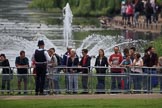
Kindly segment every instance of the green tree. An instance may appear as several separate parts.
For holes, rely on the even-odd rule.
[[[35,8],[37,8],[45,10],[53,8],[56,8],[62,10],[62,8],[67,4],[65,3],[69,3],[74,14],[74,15],[81,16],[89,16],[87,15],[95,16],[111,14],[113,14],[119,11],[120,9],[121,0],[33,0],[31,4],[30,3],[30,7]]]
[[[91,10],[91,0],[82,0],[82,2],[80,2],[79,6],[77,11],[76,12],[78,13],[74,13],[80,15],[88,16]]]
[[[109,11],[108,13],[113,14],[115,9],[115,0],[109,0],[108,6],[109,8],[108,12]]]

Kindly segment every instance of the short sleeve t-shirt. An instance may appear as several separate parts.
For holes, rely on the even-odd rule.
[[[123,58],[121,54],[112,54],[109,59],[109,62],[112,62],[112,65],[116,66],[115,65],[117,66],[120,65],[121,61],[122,63]],[[112,73],[113,72],[117,72],[120,73],[121,71],[121,69],[117,68],[111,68]]]
[[[122,65],[131,65],[132,63],[131,59],[129,60],[124,59],[121,64]]]
[[[15,64],[22,65],[29,65],[29,61],[28,58],[25,57],[25,58],[16,57]],[[26,68],[20,68],[22,69],[17,69],[17,73],[20,74],[27,74],[28,73],[28,69]]]
[[[143,68],[137,67],[130,69],[134,72],[142,73],[143,72],[142,69]],[[140,66],[141,64],[142,62],[143,64],[143,60],[141,58],[137,61],[137,63],[135,59],[133,62],[135,65],[136,66]]]

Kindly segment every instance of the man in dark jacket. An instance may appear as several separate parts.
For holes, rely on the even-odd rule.
[[[0,63],[1,61],[0,66],[4,67],[2,70],[2,90],[6,89],[5,88],[6,82],[7,84],[7,88],[8,92],[7,92],[9,95],[10,85],[11,75],[12,73],[10,67],[10,65],[8,59],[7,60],[5,54],[1,54],[0,57]],[[2,93],[3,95],[3,92]]]
[[[143,5],[142,0],[137,0],[135,1],[135,5],[134,12],[135,10],[134,15],[134,21],[135,27],[138,23],[138,19],[141,12],[142,10],[143,12],[144,7],[144,3]]]
[[[63,55],[62,64],[62,65],[66,67],[68,62],[68,58],[70,57],[70,52],[72,48],[73,47],[68,46],[67,48],[67,52]],[[69,80],[68,75],[65,75],[65,85],[66,93],[70,94],[69,93],[68,90],[69,92],[69,82],[68,84]],[[64,73],[68,74],[68,70],[67,69],[63,69]]]
[[[148,25],[152,23],[151,18],[151,17],[153,13],[153,8],[150,2],[150,0],[147,0],[145,7],[146,23],[148,28]]]
[[[90,69],[89,66],[90,68],[91,62],[91,58],[88,54],[87,56],[88,52],[88,50],[87,49],[83,49],[82,52],[83,57],[82,58],[79,64],[80,67],[88,68],[86,69],[81,69],[83,74],[87,74],[87,75],[83,75],[82,78],[82,86],[84,91],[81,93],[84,94],[88,93],[88,74]]]
[[[144,65],[145,66],[149,67],[145,69],[144,68],[144,73],[151,74],[156,74],[157,73],[156,69],[157,65],[158,67],[158,56],[155,52],[155,51],[154,47],[150,46],[146,52],[145,56],[143,57]],[[158,78],[154,76],[148,78],[146,77],[144,77],[144,89],[147,90],[149,91],[147,92],[151,92],[153,86],[154,88],[156,86],[158,82]],[[149,69],[150,66],[151,69]],[[155,68],[151,68],[154,67],[155,67]],[[151,85],[150,83],[151,81]]]

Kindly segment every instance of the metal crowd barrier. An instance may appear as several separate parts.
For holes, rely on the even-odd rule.
[[[93,66],[89,67],[68,67],[62,66],[60,67],[55,67],[56,70],[57,68],[57,72],[51,74],[47,74],[46,78],[50,75],[54,78],[51,80],[54,80],[55,76],[59,76],[58,81],[60,88],[59,87],[59,92],[63,93],[72,92],[71,90],[67,90],[65,86],[65,76],[74,76],[78,76],[78,84],[77,93],[81,93],[84,89],[82,87],[82,79],[81,81],[82,76],[87,76],[88,78],[88,88],[87,92],[92,94],[95,93],[162,93],[162,67],[114,67],[117,69],[121,69],[123,73],[112,73],[111,71],[111,67],[98,67]],[[29,94],[34,94],[35,92],[35,78],[36,74],[33,74],[33,68],[31,67],[28,68],[28,74],[22,74],[24,75],[17,74],[17,68],[15,67],[0,67],[0,93],[1,95],[6,94],[11,94],[15,95],[19,92],[26,92]],[[22,85],[21,90],[18,89],[18,84],[17,80],[18,80],[17,76],[25,76],[28,78],[27,83],[27,88],[25,91],[23,88],[23,82]],[[6,86],[5,89],[2,89],[2,80],[5,76],[9,76],[11,77],[10,82],[10,88],[8,91]],[[139,74],[140,73],[133,73],[130,68],[141,68],[143,72]],[[7,68],[14,71],[10,71],[10,74],[2,74],[2,68]],[[138,87],[138,82],[135,90],[134,78],[141,78],[139,84],[140,82],[140,87]],[[96,68],[101,69],[106,69],[106,73],[102,74],[103,73],[96,73]],[[68,69],[76,69],[79,71],[78,72],[74,74],[70,73],[67,72]],[[44,90],[46,94],[50,91],[49,88],[48,81]],[[118,82],[113,83],[112,79],[114,78],[115,80],[119,79]],[[82,72],[83,69],[88,71],[88,73],[87,74],[83,73]],[[116,87],[112,88],[114,83]],[[101,79],[99,83],[97,79]],[[155,83],[159,83],[155,85],[152,84]],[[156,72],[154,73],[150,72],[152,71]],[[51,90],[55,92],[55,89]],[[155,81],[155,82],[152,81],[156,80]]]

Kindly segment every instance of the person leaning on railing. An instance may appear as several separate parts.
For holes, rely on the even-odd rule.
[[[124,70],[124,74],[128,74],[130,71],[130,66],[132,66],[132,61],[130,57],[129,53],[127,53],[124,58],[120,65],[122,67],[127,68],[125,69]],[[130,82],[129,84],[129,78],[127,77],[122,78],[124,79],[124,88],[123,86],[124,90],[129,90],[130,89],[129,86]]]
[[[109,58],[109,64],[111,67],[111,73],[114,74],[121,74],[122,73],[122,69],[119,68],[121,61],[122,63],[123,58],[120,52],[119,53],[119,48],[120,47],[116,46],[114,48],[114,54],[112,54]],[[121,88],[121,77],[116,76],[112,76],[111,79],[111,90],[121,90],[122,86]],[[114,92],[112,91],[112,93],[116,93]]]
[[[83,74],[87,74],[87,75],[83,75],[82,78],[82,86],[83,90],[82,94],[87,94],[88,92],[88,74],[90,69],[91,62],[91,58],[88,54],[88,50],[86,49],[82,49],[82,53],[83,57],[82,57],[80,62],[79,63],[79,67],[83,67],[88,69],[80,69],[82,73]]]
[[[99,51],[99,55],[97,57],[95,62],[96,72],[97,74],[101,74],[105,75],[106,73],[107,68],[108,70],[108,61],[106,56],[105,58],[105,54],[103,49],[100,49]],[[104,94],[105,92],[105,76],[97,76],[97,81],[96,90],[96,94]],[[97,68],[98,67],[100,68]]]
[[[142,77],[143,76],[139,75],[138,74],[142,74],[143,70],[142,71],[143,61],[141,58],[141,55],[138,53],[136,53],[135,56],[135,58],[132,65],[133,66],[131,70],[134,74],[135,74],[137,75],[133,75],[132,77],[133,81],[134,88],[133,86],[134,90],[134,93],[142,93],[139,91],[141,91]]]
[[[53,71],[56,74],[60,73],[61,70],[61,68],[57,68],[57,66],[61,66],[61,60],[62,58],[58,54],[55,53],[55,49],[54,48],[51,48],[49,49],[51,52],[52,53],[51,61],[54,58],[55,59],[55,63],[54,63],[55,65],[54,65],[55,67],[52,67],[56,69],[53,69]],[[53,82],[54,82],[54,94],[61,94],[61,91],[60,92],[59,79],[60,79],[60,76],[59,75],[55,75],[53,76]],[[56,68],[55,67],[56,67]]]
[[[10,81],[12,78],[11,73],[12,75],[12,71],[11,71],[9,62],[5,55],[6,54],[1,54],[0,57],[0,66],[2,66],[2,90],[6,90],[5,89],[6,84],[7,82],[7,90],[8,90],[7,92],[9,95],[10,91],[9,93],[10,87]],[[4,92],[3,91],[0,93],[4,94]]]
[[[55,55],[54,55],[52,50],[50,49],[49,48],[48,53],[51,58],[51,61],[47,63],[47,72],[48,74],[46,78],[46,81],[44,81],[48,84],[45,84],[47,89],[49,89],[49,94],[51,94],[55,93],[54,88],[55,90],[54,86],[55,84],[54,83],[54,79],[55,75],[54,75],[57,71],[57,69],[55,68],[58,64],[57,63],[57,59]]]
[[[143,58],[144,62],[144,66],[148,67],[146,68],[144,68],[144,73],[149,74],[157,74],[157,70],[156,68],[158,65],[158,56],[155,52],[155,48],[151,46],[149,48],[145,50],[145,54]],[[148,92],[152,92],[152,88],[157,86],[158,84],[158,80],[157,76],[145,76],[143,80],[144,80],[144,90],[147,90]]]
[[[73,47],[69,46],[67,48],[67,52],[63,55],[62,64],[63,66],[67,66],[68,60],[68,59],[70,56],[70,52],[72,48]],[[65,75],[65,85],[66,93],[69,94],[68,90],[69,92],[69,82],[68,84],[69,80],[68,75]],[[68,70],[66,69],[67,68],[63,69],[63,72],[67,74],[68,74]]]
[[[20,56],[16,57],[15,64],[17,68],[18,78],[18,90],[21,90],[21,83],[23,79],[24,85],[24,92],[25,96],[27,93],[27,84],[28,76],[27,78],[29,64],[29,60],[28,59],[25,55],[25,51],[20,51]],[[19,95],[22,93],[19,91],[18,94]]]
[[[77,94],[78,90],[78,75],[75,74],[78,74],[78,69],[79,62],[79,58],[76,53],[76,50],[75,49],[71,49],[70,56],[68,59],[67,67],[68,65],[68,67],[72,67],[72,68],[68,68],[69,76],[68,74],[69,82],[69,93]],[[75,67],[77,67],[77,68],[73,68]]]

